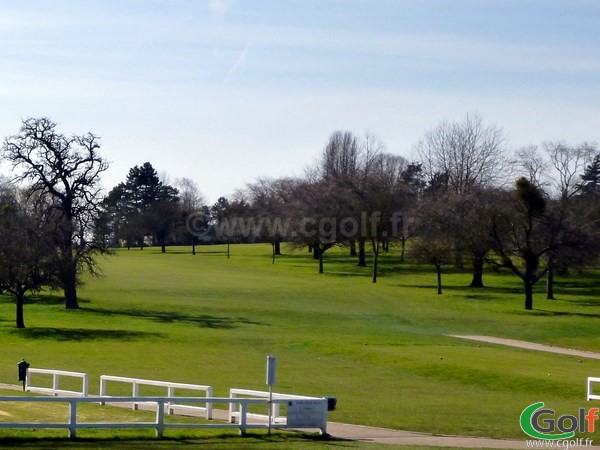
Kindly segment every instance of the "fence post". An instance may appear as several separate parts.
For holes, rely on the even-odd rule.
[[[89,378],[87,372],[85,375],[84,373],[82,384],[83,384],[82,389],[82,395],[83,397],[87,397],[89,393]]]
[[[327,435],[327,422],[328,400],[323,398],[324,406],[323,405],[325,413],[324,416],[324,421],[320,429],[322,435]]]
[[[132,397],[138,397],[139,395],[139,387],[135,380],[134,382],[133,380],[132,387]],[[133,410],[137,410],[138,408],[138,404],[135,402],[132,403],[132,408]]]
[[[206,416],[207,420],[212,420],[212,403],[208,402],[206,404]],[[206,390],[206,396],[210,398],[213,396],[213,392],[212,387],[208,387]]]
[[[233,417],[233,413],[234,413],[236,409],[238,409],[237,405],[233,402],[229,402],[229,422],[231,423],[235,423],[235,417]],[[230,391],[230,398],[235,398],[236,396],[236,394]],[[241,420],[241,414],[240,416],[240,422]]]
[[[174,397],[174,388],[172,385],[168,385],[170,386],[167,386],[167,396],[170,397]],[[166,403],[167,411],[168,409],[168,414],[173,414],[173,410],[171,406],[171,402],[170,401]]]
[[[101,375],[100,380],[100,391],[99,393],[100,397],[101,397],[105,396],[106,390],[106,381]],[[103,406],[105,405],[105,402],[103,401],[99,403]]]
[[[165,406],[163,401],[159,400],[158,402],[157,400],[156,421],[156,434],[158,438],[162,438],[163,437],[164,425],[164,408]]]
[[[56,392],[59,388],[59,380],[58,375],[57,373],[53,373],[53,395],[56,396],[59,394]]]
[[[589,401],[590,400],[590,396],[592,393],[592,378],[590,377],[588,377],[587,382],[587,399],[585,400]]]
[[[76,438],[77,422],[77,402],[74,400],[69,400],[69,437],[72,439]]]
[[[247,403],[244,399],[240,399],[240,420],[239,418],[240,426],[240,435],[244,436],[246,434],[247,420],[247,411],[248,407]]]

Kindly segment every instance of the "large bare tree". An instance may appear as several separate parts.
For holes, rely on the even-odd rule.
[[[437,176],[444,175],[446,188],[460,194],[467,193],[475,189],[493,185],[506,183],[507,167],[506,138],[503,130],[494,124],[488,125],[484,124],[482,117],[477,114],[469,114],[461,121],[449,122],[445,121],[426,133],[422,140],[416,145],[416,155],[422,166],[425,175],[431,180]]]
[[[103,249],[96,247],[93,242],[92,230],[94,219],[101,213],[99,205],[102,199],[100,183],[100,175],[108,169],[108,164],[98,153],[100,146],[98,137],[91,133],[68,136],[59,132],[56,124],[47,117],[24,119],[19,133],[5,139],[2,149],[2,157],[11,164],[15,174],[15,180],[25,183],[30,194],[38,197],[48,204],[49,215],[55,227],[56,263],[56,282],[64,291],[66,309],[78,309],[77,286],[81,272],[87,270],[96,274],[95,254]]]
[[[435,191],[435,195],[449,195],[460,204],[466,204],[469,197],[475,197],[489,187],[504,185],[507,180],[509,161],[506,146],[506,138],[503,130],[494,124],[486,125],[479,114],[468,114],[462,121],[442,122],[432,130],[428,131],[416,147],[416,157],[420,161],[423,172],[428,182],[430,192]],[[450,228],[450,221],[446,230],[447,237],[455,240],[454,247],[457,267],[462,267],[462,251],[470,252],[473,260],[473,274],[472,287],[483,287],[481,264],[487,251],[481,240],[464,240],[463,237],[485,234],[486,230],[481,229],[482,221],[477,219],[482,213],[477,211],[469,221],[462,221],[457,216],[459,228]],[[476,227],[468,231],[467,226]],[[475,208],[476,203],[469,203]]]

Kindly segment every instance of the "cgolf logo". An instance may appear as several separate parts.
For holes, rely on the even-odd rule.
[[[520,425],[522,430],[528,435],[536,439],[551,440],[562,440],[572,438],[576,431],[593,433],[595,429],[595,423],[599,418],[600,408],[595,407],[591,408],[587,411],[583,408],[579,408],[577,415],[567,414],[555,418],[555,411],[548,408],[544,408],[544,402],[539,402],[530,405],[523,410],[520,416]]]

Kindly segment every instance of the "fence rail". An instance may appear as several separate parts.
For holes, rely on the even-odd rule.
[[[171,397],[130,397],[126,396],[116,397],[109,396],[93,397],[34,397],[12,396],[0,396],[0,402],[28,402],[35,403],[40,402],[53,403],[60,402],[69,404],[68,422],[35,422],[31,423],[17,422],[0,422],[0,429],[7,428],[30,428],[34,429],[49,428],[59,428],[68,429],[70,438],[75,438],[79,429],[100,428],[155,428],[157,437],[162,437],[165,429],[170,428],[179,428],[238,429],[241,435],[245,435],[248,429],[292,428],[288,424],[277,424],[271,426],[267,423],[249,423],[248,406],[255,404],[261,404],[268,405],[268,400],[255,398]],[[79,403],[99,403],[143,402],[156,404],[156,417],[154,422],[119,422],[101,423],[77,422],[77,407]],[[224,423],[177,423],[165,422],[164,417],[165,406],[172,403],[182,401],[187,403],[238,404],[240,409],[240,419],[238,424]],[[317,426],[303,427],[306,428],[320,428],[322,433],[326,433],[326,413],[325,421]],[[272,403],[277,404],[289,401],[285,399],[274,399]],[[326,399],[319,399],[323,402],[325,408]],[[297,425],[293,428],[303,428]]]
[[[175,398],[175,389],[179,389],[203,391],[206,397],[212,397],[213,391],[212,386],[151,380],[128,377],[124,377],[108,375],[101,375],[100,380],[100,391],[99,395],[102,397],[107,396],[107,381],[126,383],[131,384],[132,388],[132,397],[140,397],[139,392],[140,386],[146,386],[167,387],[167,397]],[[208,401],[205,406],[192,406],[174,402],[167,402],[165,405],[167,409],[168,413],[172,414],[175,408],[192,410],[205,412],[207,419],[212,419],[212,404]],[[132,402],[132,409],[138,409],[139,402]],[[147,400],[142,401],[147,403]]]
[[[86,373],[67,371],[50,369],[32,368],[28,368],[25,383],[25,390],[42,393],[49,393],[56,396],[60,394],[73,395],[79,395],[83,397],[87,397],[89,393],[89,378]],[[82,380],[82,384],[81,391],[77,391],[60,389],[60,377],[81,378]],[[52,388],[32,385],[32,374],[52,375]]]

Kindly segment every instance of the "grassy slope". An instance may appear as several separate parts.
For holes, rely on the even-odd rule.
[[[104,263],[105,278],[90,281],[81,291],[81,311],[64,311],[60,298],[45,296],[25,306],[26,330],[13,329],[14,306],[6,300],[0,306],[0,333],[4,345],[0,347],[0,382],[16,382],[16,364],[23,356],[36,367],[84,371],[92,375],[92,392],[97,392],[99,374],[107,374],[214,385],[217,395],[226,395],[229,387],[264,388],[265,354],[278,356],[278,391],[338,398],[338,410],[330,415],[331,420],[437,433],[523,438],[517,418],[524,407],[539,400],[562,413],[573,413],[585,404],[585,377],[600,374],[600,362],[477,343],[446,337],[450,333],[486,334],[600,351],[598,276],[558,281],[556,302],[544,300],[542,294],[536,295],[533,312],[524,312],[518,280],[508,274],[486,274],[485,282],[490,286],[482,290],[467,289],[469,274],[445,274],[445,295],[435,295],[434,275],[423,268],[395,265],[391,256],[383,259],[384,274],[374,286],[366,269],[358,269],[342,252],[328,251],[324,275],[317,275],[315,264],[304,251],[291,253],[270,264],[270,246],[232,246],[233,256],[227,261],[220,246],[202,247],[197,256],[175,249],[164,255],[153,249],[122,251]]]

